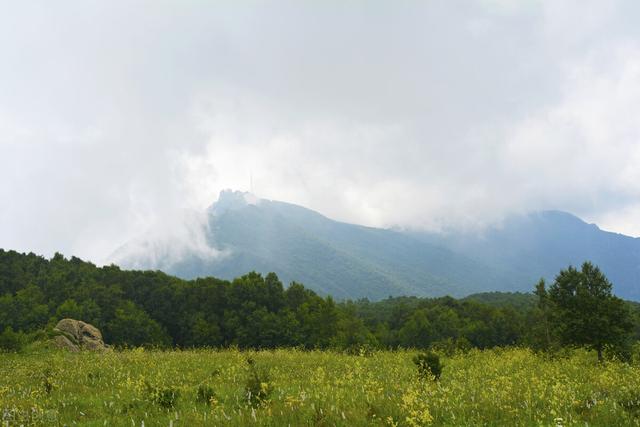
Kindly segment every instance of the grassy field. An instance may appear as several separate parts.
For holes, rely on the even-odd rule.
[[[439,382],[419,379],[412,359],[416,351],[380,352],[364,355],[347,355],[333,352],[284,350],[255,352],[201,350],[195,351],[148,351],[137,349],[100,354],[47,351],[0,355],[0,414],[3,426],[36,425],[130,426],[267,425],[273,426],[456,425],[590,425],[615,426],[640,424],[640,368],[617,362],[598,365],[593,354],[577,351],[560,358],[548,359],[522,349],[476,351],[444,359],[445,367]]]

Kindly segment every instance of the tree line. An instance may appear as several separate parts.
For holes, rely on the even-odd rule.
[[[600,281],[599,294],[592,298],[583,298],[579,304],[561,309],[563,301],[570,301],[576,290],[561,288],[555,283],[547,290],[544,283],[537,285],[536,294],[487,293],[462,299],[442,298],[392,297],[376,302],[365,300],[336,302],[329,296],[323,297],[295,282],[285,287],[274,273],[263,275],[253,272],[230,281],[210,277],[191,280],[184,280],[156,271],[125,271],[114,265],[99,267],[75,257],[68,259],[57,253],[50,260],[32,253],[26,254],[0,249],[0,332],[31,334],[50,328],[63,318],[75,318],[93,324],[102,331],[106,342],[118,346],[203,347],[275,348],[282,347],[355,349],[360,348],[439,348],[445,350],[520,345],[543,349],[566,345],[587,345],[601,353],[609,344],[619,347],[637,337],[640,324],[637,305],[618,300],[610,294],[610,283]],[[571,314],[580,310],[598,314],[598,322],[571,322]],[[572,269],[565,275],[558,275],[562,283],[573,283],[584,272]],[[599,341],[592,345],[589,329],[599,324]],[[585,290],[577,290],[578,295],[590,295]]]

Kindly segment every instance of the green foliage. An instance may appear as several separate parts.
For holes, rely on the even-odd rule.
[[[458,354],[463,354],[467,352],[472,349],[472,346],[468,339],[464,337],[454,338],[448,337],[450,338],[443,339],[433,343],[430,348],[432,350],[444,354],[448,356],[452,356]]]
[[[428,348],[433,340],[436,334],[435,328],[429,320],[426,309],[419,309],[414,311],[399,331],[400,346],[406,347]]]
[[[212,400],[216,395],[214,389],[210,385],[206,384],[199,384],[196,393],[196,402],[201,403],[210,404]]]
[[[247,359],[248,370],[247,368],[247,376],[245,384],[245,394],[248,402],[253,406],[257,406],[266,403],[267,400],[272,390],[270,382],[269,372],[266,368],[257,366],[253,357],[249,356]]]
[[[623,348],[628,345],[628,341],[633,325],[627,305],[620,299],[612,295],[612,285],[598,268],[589,262],[585,262],[580,270],[570,267],[560,272],[551,287],[546,292],[543,280],[538,285],[536,291],[540,301],[539,306],[544,318],[550,325],[548,334],[551,341],[551,334],[563,345],[585,346],[597,351],[599,360],[603,360],[605,348],[618,349],[620,354],[624,354]]]
[[[190,333],[188,337],[185,341],[185,345],[189,347],[205,346],[212,347],[220,345],[222,338],[222,333],[217,321],[209,321],[204,313],[198,312],[192,317],[191,322]]]
[[[352,306],[346,305],[340,314],[338,322],[337,332],[333,342],[335,347],[342,348],[356,354],[359,353],[361,348],[377,347],[377,342],[376,338],[365,325],[362,319],[358,318],[355,314]]]
[[[138,307],[132,301],[126,301],[120,307],[115,310],[114,318],[105,326],[105,335],[108,340],[115,342],[123,342],[133,346],[168,346],[170,343],[170,338],[159,324],[155,320],[151,319],[147,313]]]
[[[429,350],[428,352],[419,354],[413,357],[413,361],[418,370],[418,377],[423,380],[430,379],[439,380],[442,372],[443,367],[440,361],[439,355]]]
[[[56,318],[61,319],[65,318],[80,319],[85,319],[84,314],[82,309],[78,303],[73,299],[68,299],[61,304],[56,310]]]
[[[93,299],[87,299],[79,303],[75,299],[71,298],[66,300],[56,309],[55,316],[56,321],[64,318],[81,319],[86,322],[92,324],[100,322],[101,316],[101,309]]]
[[[66,259],[59,253],[49,260],[38,256],[0,250],[0,331],[10,328],[31,338],[35,332],[54,325],[63,317],[75,317],[93,324],[102,331],[106,342],[117,347],[223,347],[236,346],[241,349],[272,349],[280,347],[297,347],[306,349],[333,348],[359,354],[361,349],[434,348],[448,355],[471,348],[489,348],[497,346],[526,345],[543,350],[569,344],[568,340],[560,340],[561,332],[557,325],[558,313],[544,285],[535,292],[539,295],[486,293],[459,300],[450,297],[434,298],[400,297],[374,302],[366,300],[336,302],[330,297],[321,297],[297,282],[285,288],[275,274],[263,275],[253,272],[229,281],[207,278],[186,281],[155,271],[124,271],[115,266],[99,267],[76,258]],[[626,333],[629,323],[635,325],[634,339],[640,339],[640,305],[625,303],[607,296],[605,305],[597,305],[595,313],[607,306],[608,315],[600,315],[600,325],[612,321],[613,334],[606,333],[607,342],[602,345],[602,354],[614,354],[618,358],[629,357],[628,345],[620,340],[611,341],[616,329]],[[630,322],[616,321],[616,313]],[[634,316],[628,318],[622,314],[630,310]]]
[[[0,351],[12,352],[16,352],[20,351],[23,347],[25,343],[25,339],[24,334],[15,332],[11,326],[7,326],[4,330],[0,335]]]
[[[186,281],[158,272],[124,271],[115,266],[99,267],[76,258],[66,259],[58,253],[50,260],[31,254],[0,250],[0,330],[10,327],[17,331],[31,332],[53,325],[62,318],[69,317],[87,321],[102,330],[106,343],[122,346],[164,347],[173,345],[183,347],[224,347],[236,345],[242,348],[274,348],[284,346],[301,346],[306,348],[327,347],[334,344],[337,328],[339,309],[331,298],[322,298],[300,285],[294,285],[285,290],[275,273],[264,276],[256,273],[250,273],[231,282],[209,278]]]
[[[153,386],[147,382],[145,384],[147,395],[147,399],[151,402],[165,409],[170,409],[175,406],[181,391],[177,387],[167,386]]]
[[[531,309],[537,302],[536,296],[530,293],[514,292],[483,292],[470,295],[461,299],[464,301],[472,301],[499,308],[502,307],[510,307],[519,310],[525,311]]]

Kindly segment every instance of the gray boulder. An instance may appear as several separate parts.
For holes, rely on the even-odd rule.
[[[106,351],[109,347],[104,342],[100,330],[92,325],[81,321],[67,318],[60,320],[53,330],[56,335],[53,340],[56,346],[67,349],[73,352],[79,352],[80,350],[101,351]]]

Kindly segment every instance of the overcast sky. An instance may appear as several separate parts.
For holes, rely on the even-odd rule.
[[[491,223],[510,213],[549,209],[567,210],[606,229],[640,236],[640,1],[396,1],[300,2],[26,1],[0,0],[0,247],[51,255],[55,250],[101,262],[123,242],[158,224],[169,224],[186,209],[204,210],[224,187],[249,191],[251,175],[257,196],[301,204],[336,219],[375,226],[466,227]]]

